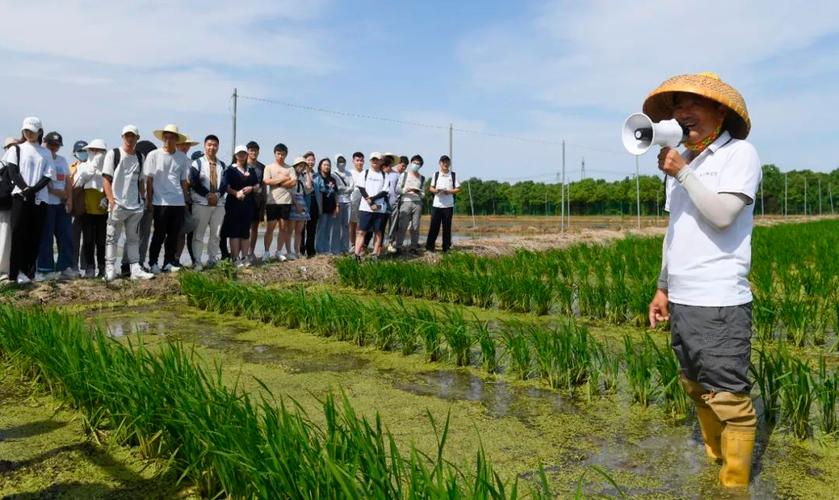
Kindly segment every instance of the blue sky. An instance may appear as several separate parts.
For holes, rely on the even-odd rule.
[[[147,0],[128,2],[53,0],[26,3],[0,0],[4,28],[0,33],[0,57],[4,64],[1,135],[16,135],[23,116],[39,115],[48,130],[60,130],[69,146],[74,140],[100,137],[116,146],[121,125],[134,122],[149,139],[153,130],[173,121],[196,139],[213,132],[221,137],[223,152],[232,149],[230,99],[234,86],[242,95],[399,120],[457,127],[454,137],[455,168],[463,175],[508,180],[554,181],[561,166],[561,140],[566,140],[567,178],[578,179],[580,162],[585,157],[587,176],[615,179],[634,173],[634,159],[621,150],[619,131],[625,116],[639,110],[646,94],[667,77],[686,72],[715,71],[743,93],[753,120],[752,140],[764,163],[774,163],[784,170],[807,168],[828,172],[839,165],[835,152],[839,125],[827,116],[839,107],[839,2],[711,1],[691,4],[661,0],[568,2],[564,1],[440,1],[406,2],[314,0],[175,1]],[[359,150],[419,154],[432,161],[448,150],[448,131],[309,111],[246,99],[239,100],[239,143],[255,138],[263,147],[262,160],[269,160],[273,143],[285,142],[294,156],[313,149],[318,157]],[[654,153],[640,159],[643,173],[656,173]],[[496,135],[534,139],[524,142]]]

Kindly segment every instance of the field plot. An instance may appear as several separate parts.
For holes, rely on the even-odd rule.
[[[34,380],[79,419],[95,450],[98,442],[118,448],[120,460],[150,459],[161,473],[153,477],[130,475],[96,483],[92,496],[177,491],[178,496],[291,496],[540,498],[622,494],[647,498],[725,497],[717,485],[718,466],[706,463],[692,407],[676,381],[677,367],[665,332],[641,329],[660,263],[661,239],[653,236],[637,236],[605,244],[585,244],[544,252],[522,252],[495,258],[453,253],[434,265],[422,262],[336,263],[344,287],[320,284],[267,286],[239,280],[232,271],[179,275],[180,295],[132,304],[93,305],[75,308],[77,318],[11,307],[0,308],[0,351],[6,373],[3,384]],[[839,489],[836,397],[839,384],[837,345],[839,220],[758,228],[754,236],[755,350],[751,368],[756,382],[753,393],[760,418],[751,497],[830,497]],[[0,467],[0,495],[63,490],[40,477],[36,465],[24,465],[9,472]],[[70,468],[60,475],[67,491],[81,491],[87,472]],[[0,440],[0,455],[12,449],[9,440]]]

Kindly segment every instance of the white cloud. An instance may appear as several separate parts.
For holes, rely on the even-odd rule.
[[[822,169],[825,151],[793,151],[788,145],[806,139],[806,125],[826,121],[821,108],[812,105],[813,101],[836,102],[835,78],[824,80],[824,74],[832,74],[836,52],[807,57],[813,46],[838,31],[839,3],[820,1],[806,4],[756,1],[709,2],[693,5],[663,0],[616,2],[601,0],[583,3],[551,1],[531,11],[523,22],[510,22],[490,27],[482,27],[465,36],[458,49],[472,85],[496,99],[514,94],[539,115],[555,115],[550,125],[533,121],[527,132],[538,135],[556,134],[573,142],[619,149],[616,130],[625,116],[641,107],[644,96],[663,80],[674,74],[714,70],[744,93],[754,119],[759,149],[765,148],[764,158],[790,164],[781,168],[796,168],[804,165]],[[784,88],[785,81],[794,87],[822,80],[803,89]],[[838,134],[839,127],[829,126]]]

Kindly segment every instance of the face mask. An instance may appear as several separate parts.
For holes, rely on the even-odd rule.
[[[421,168],[422,167],[420,164],[414,163],[411,166],[412,173],[413,172],[418,172]]]
[[[88,152],[86,151],[80,151],[74,154],[79,161],[83,162],[87,161],[88,157]]]

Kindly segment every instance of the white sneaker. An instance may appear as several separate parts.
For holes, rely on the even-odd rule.
[[[32,283],[31,282],[31,280],[25,274],[21,273],[20,272],[17,278],[17,283],[23,285]]]
[[[79,274],[75,269],[71,268],[67,268],[60,272],[60,274],[61,278],[66,279],[75,279],[79,277]]]
[[[116,280],[117,276],[116,272],[112,269],[106,270],[104,280],[104,281],[109,282]]]
[[[131,264],[131,280],[146,280],[154,278],[154,274],[148,273],[144,271],[139,263]]]
[[[287,256],[287,258],[289,261],[293,261],[298,259],[298,256],[296,252],[293,252]]]
[[[151,266],[150,271],[153,275],[156,275],[161,273],[161,269],[158,264],[155,264]]]
[[[289,259],[285,255],[278,251],[277,251],[276,255],[276,259],[280,262],[285,262]]]
[[[203,265],[199,263],[196,263],[192,268],[194,271],[199,272],[203,271]]]
[[[397,249],[392,245],[388,245],[387,248],[387,252],[390,253],[396,253],[397,251]]]
[[[42,282],[50,280],[49,275],[51,273],[46,273],[36,272],[34,277],[34,281],[37,282]]]
[[[245,267],[246,263],[245,263],[244,259],[240,259],[236,261],[235,266],[237,268],[241,268]]]
[[[181,267],[170,263],[168,263],[163,267],[162,271],[168,273],[177,272],[181,270]]]

